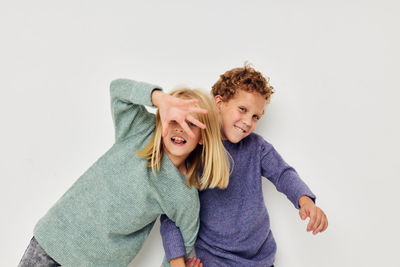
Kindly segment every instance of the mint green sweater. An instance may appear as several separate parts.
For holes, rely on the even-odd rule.
[[[140,250],[159,215],[166,214],[180,229],[184,240],[187,254],[192,250],[199,227],[199,202],[197,189],[193,187],[189,188],[186,184],[186,176],[180,173],[164,152],[160,171],[154,176],[145,159],[140,158],[134,153],[146,145],[152,136],[155,128],[155,115],[146,111],[144,105],[152,106],[151,99],[152,90],[159,87],[144,83],[125,79],[119,79],[112,82],[110,87],[112,115],[115,128],[115,144],[82,175],[35,226],[34,235],[38,242],[52,258],[63,266],[108,266],[112,267],[127,266]],[[163,266],[169,266],[164,257]]]

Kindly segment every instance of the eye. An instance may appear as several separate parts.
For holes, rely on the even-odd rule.
[[[239,108],[242,112],[246,112],[248,110],[244,107],[239,107]]]
[[[253,115],[253,118],[257,120],[259,120],[261,118],[257,115]]]
[[[187,121],[187,124],[191,127],[198,127],[196,125],[191,122]]]

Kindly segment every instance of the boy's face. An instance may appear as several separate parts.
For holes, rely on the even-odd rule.
[[[232,98],[226,102],[223,101],[221,96],[217,95],[214,99],[220,115],[222,126],[222,132],[224,139],[228,139],[231,143],[236,143],[246,137],[255,130],[257,123],[264,113],[264,108],[266,104],[265,98],[260,93],[252,93],[242,90],[238,90],[233,98]]]

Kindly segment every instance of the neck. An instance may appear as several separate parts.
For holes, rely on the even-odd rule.
[[[166,153],[168,157],[177,169],[182,173],[186,175],[187,173],[187,171],[185,162],[186,158],[172,155],[167,151],[166,152]]]

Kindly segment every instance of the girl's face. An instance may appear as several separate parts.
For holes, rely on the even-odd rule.
[[[201,129],[195,125],[189,122],[187,122],[195,137],[192,138],[188,136],[181,126],[175,121],[170,121],[168,128],[168,134],[163,138],[163,142],[164,148],[169,158],[174,162],[180,162],[184,161],[195,148],[198,144],[202,144]]]
[[[232,98],[225,103],[220,95],[215,96],[215,102],[221,118],[223,139],[228,139],[231,143],[236,143],[246,137],[255,130],[258,122],[264,113],[264,108],[266,104],[266,101],[262,95],[258,93],[252,93],[241,90],[238,90],[233,98]]]

